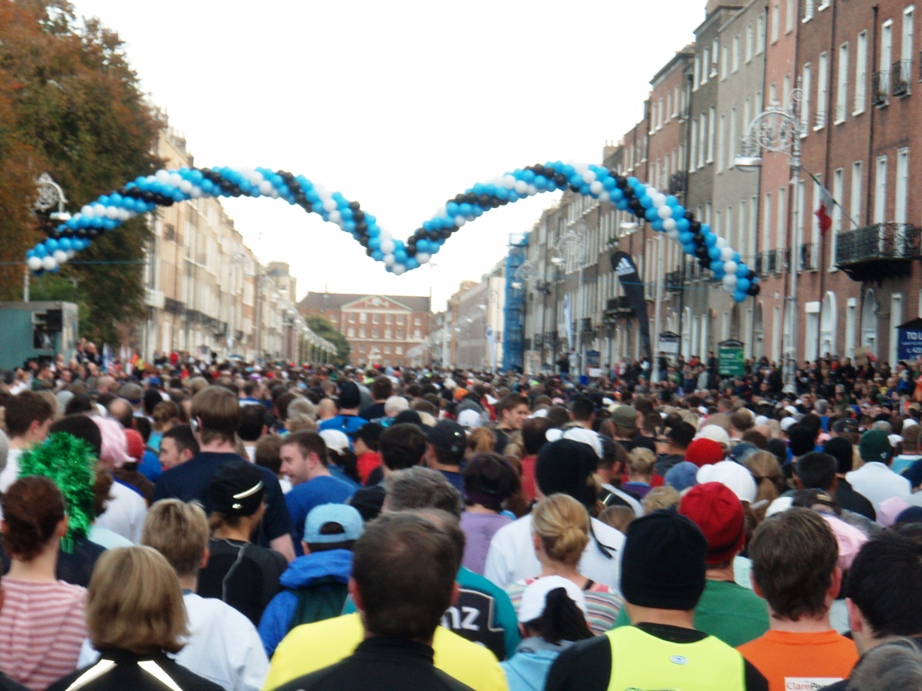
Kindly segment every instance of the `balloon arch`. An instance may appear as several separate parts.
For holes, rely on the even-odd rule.
[[[27,264],[34,273],[53,272],[100,235],[118,228],[125,221],[158,207],[203,197],[279,197],[338,226],[362,245],[368,256],[383,263],[388,271],[398,275],[427,263],[454,233],[489,210],[541,193],[565,189],[606,202],[649,222],[653,230],[665,233],[718,278],[737,303],[760,293],[759,279],[727,242],[680,205],[676,197],[659,192],[654,187],[599,165],[554,162],[517,169],[487,183],[478,183],[447,202],[406,240],[396,239],[357,203],[300,175],[261,168],[188,168],[165,170],[137,179],[89,204],[55,229],[54,235],[27,252]]]

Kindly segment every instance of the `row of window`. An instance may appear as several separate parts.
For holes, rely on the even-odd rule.
[[[390,355],[392,349],[390,345],[384,345],[380,347],[375,345],[367,346],[361,343],[358,347],[358,353],[363,354],[370,353],[377,350],[379,353],[383,350],[384,355]],[[398,345],[393,348],[394,354],[397,355],[403,355],[404,350],[403,347]],[[386,366],[390,361],[385,361]]]
[[[701,53],[695,56],[693,78],[693,90],[696,90],[713,78],[726,79],[729,74],[738,72],[742,59],[748,64],[754,56],[761,55],[765,49],[765,20],[763,15],[759,15],[755,24],[751,22],[747,24],[743,38],[738,34],[734,35],[729,46],[725,42],[721,51],[720,39],[714,38],[710,47],[705,47]]]
[[[374,328],[367,330],[363,327],[357,329],[354,327],[349,327],[347,331],[347,338],[353,338],[357,337],[363,339],[367,337],[374,338],[380,338],[380,329]],[[393,333],[393,337],[397,339],[404,339],[404,329],[397,329],[393,331],[386,327],[383,331],[383,339],[391,339]],[[417,339],[421,338],[421,329],[416,329],[413,333],[413,337]]]

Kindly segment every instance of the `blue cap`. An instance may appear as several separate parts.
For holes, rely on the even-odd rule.
[[[664,478],[665,484],[680,492],[697,485],[697,476],[698,468],[695,464],[685,461],[677,464],[668,470]]]
[[[363,520],[358,510],[351,506],[343,504],[325,504],[316,507],[310,511],[305,521],[303,541],[308,544],[315,544],[336,543],[356,540],[364,533],[364,525]],[[336,523],[343,527],[345,533],[321,534],[321,528],[328,523]]]

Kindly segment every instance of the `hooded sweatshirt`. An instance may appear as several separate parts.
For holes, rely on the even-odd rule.
[[[513,656],[500,664],[505,674],[510,691],[541,691],[545,688],[545,684],[551,666],[563,650],[572,645],[572,641],[561,641],[559,645],[555,645],[539,637],[531,637],[522,641]]]

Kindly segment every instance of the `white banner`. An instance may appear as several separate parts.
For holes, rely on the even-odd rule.
[[[564,309],[565,325],[569,347],[571,351],[574,349],[574,340],[572,323],[570,299],[569,293],[564,296]]]

